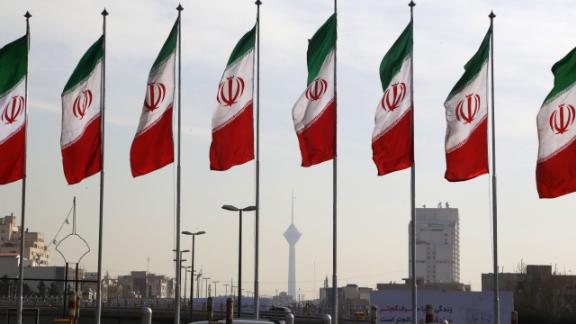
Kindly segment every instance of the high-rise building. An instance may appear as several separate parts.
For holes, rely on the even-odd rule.
[[[289,258],[288,281],[288,295],[292,297],[292,298],[296,298],[296,285],[295,246],[301,236],[301,234],[295,226],[294,223],[294,197],[292,197],[292,201],[291,224],[288,228],[284,233],[284,236],[287,241],[289,245]]]
[[[24,256],[23,261],[25,266],[45,266],[49,265],[50,258],[50,254],[44,240],[43,234],[38,232],[30,232],[26,230],[24,244]],[[0,218],[0,253],[20,253],[20,235],[22,230],[16,223],[16,218],[13,214],[2,218]]]
[[[421,280],[426,283],[456,283],[460,281],[459,217],[457,208],[451,208],[447,202],[444,208],[440,202],[437,208],[416,208],[416,278]],[[413,258],[410,251],[409,266],[411,266]],[[409,232],[410,242],[412,242],[412,237],[410,229]]]

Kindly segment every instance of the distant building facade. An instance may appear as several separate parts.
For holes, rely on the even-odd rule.
[[[447,291],[471,291],[471,285],[456,282],[440,283],[426,283],[421,279],[417,280],[418,289],[424,290]],[[389,283],[377,283],[377,290],[408,290],[412,288],[412,281],[409,279],[404,279],[405,283],[397,283],[393,282]]]
[[[512,291],[514,295],[514,302],[517,310],[521,313],[532,313],[545,314],[551,318],[557,318],[569,316],[572,319],[576,314],[576,275],[559,274],[552,271],[552,266],[548,265],[527,265],[526,268],[522,267],[519,273],[499,273],[499,286],[501,291]],[[492,273],[482,274],[482,291],[492,291],[494,275]]]
[[[24,249],[24,256],[23,260],[25,266],[48,266],[50,262],[50,254],[44,240],[43,234],[36,232],[25,232]],[[0,218],[0,253],[20,253],[20,236],[22,231],[16,222],[16,218],[13,214],[2,218]]]
[[[460,260],[459,237],[459,216],[457,208],[452,208],[446,203],[444,208],[440,202],[437,208],[416,208],[416,278],[422,280],[423,283],[458,283],[460,280]],[[411,267],[413,257],[410,249],[409,267]],[[410,243],[412,237],[410,229],[409,231]]]
[[[33,293],[37,293],[40,291],[39,286],[53,286],[53,290],[59,295],[64,292],[65,283],[62,281],[50,281],[56,279],[61,280],[66,278],[66,266],[45,266],[41,267],[23,267],[25,282]],[[71,280],[68,284],[68,289],[74,289],[74,284],[73,280],[75,279],[75,267],[69,267],[67,279]],[[78,271],[78,278],[81,279],[84,277],[84,270],[80,268]],[[32,279],[40,279],[38,280],[30,280]]]
[[[345,286],[337,289],[339,304],[339,309],[341,313],[347,315],[348,317],[352,316],[354,312],[361,311],[366,312],[370,306],[370,295],[373,290],[372,288],[364,287],[360,287],[355,284],[349,284]],[[333,288],[325,287],[320,289],[319,293],[320,295],[320,307],[325,310],[329,309],[332,301],[333,292]]]
[[[273,305],[278,306],[282,306],[286,307],[287,306],[291,306],[295,301],[293,297],[287,294],[287,292],[280,292],[280,293],[272,298],[272,301]]]
[[[0,277],[16,278],[18,274],[19,260],[19,253],[7,252],[2,252],[0,255]]]
[[[169,298],[173,297],[174,290],[171,288],[172,280],[164,275],[158,275],[144,271],[133,271],[128,275],[118,276],[118,285],[121,287],[122,297],[151,298]]]

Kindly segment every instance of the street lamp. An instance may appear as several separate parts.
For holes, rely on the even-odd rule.
[[[217,297],[217,284],[221,281],[213,281],[214,287],[214,297]]]
[[[187,276],[188,272],[191,272],[188,269],[192,268],[189,266],[182,266],[182,269],[184,269],[184,291],[183,298],[184,302],[186,301],[187,289]]]
[[[197,274],[196,278],[197,288],[197,295],[199,299],[201,296],[201,288],[200,290],[202,273],[201,271]]]
[[[207,233],[204,231],[191,232],[189,231],[182,231],[182,234],[192,236],[191,260],[191,265],[192,277],[195,271],[194,267],[195,253],[195,237],[198,235],[202,235]],[[190,321],[192,321],[193,311],[193,304],[194,280],[191,280],[190,291]]]
[[[180,298],[176,298],[178,296],[180,296],[181,292],[181,281],[180,283],[181,277],[182,263],[186,261],[188,261],[182,258],[182,254],[190,251],[188,250],[181,250],[173,249],[172,251],[176,253],[176,259],[172,259],[176,264],[176,272],[180,277],[176,279],[176,285],[177,285],[176,289],[177,293],[175,294],[175,298],[177,304],[180,305]],[[179,251],[179,256],[178,254]]]
[[[205,281],[206,297],[207,298],[209,297],[208,292],[208,288],[209,290],[208,285],[209,285],[208,280],[212,278],[208,277],[205,277],[203,278]]]
[[[241,298],[242,296],[241,292],[242,290],[241,286],[242,282],[242,213],[246,211],[255,211],[257,206],[248,206],[244,208],[238,208],[232,205],[223,205],[221,208],[228,211],[239,212],[239,249],[238,256],[239,254],[238,273],[238,290],[237,316],[241,318],[241,306],[242,302]],[[257,256],[258,251],[256,251]]]

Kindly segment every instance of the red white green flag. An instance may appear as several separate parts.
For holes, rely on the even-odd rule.
[[[490,40],[492,33],[490,29],[485,36],[479,48],[472,58],[465,64],[465,72],[453,88],[445,102],[447,128],[445,141],[446,159],[446,167],[445,178],[449,181],[464,181],[488,173],[487,130],[488,96],[488,67],[490,48]]]
[[[299,143],[302,159],[302,166],[306,167],[318,164],[325,161],[333,159],[335,154],[335,135],[336,101],[334,85],[334,75],[336,32],[336,17],[334,13],[320,28],[309,41],[307,56],[308,76],[306,89],[293,107],[293,120]]]
[[[221,79],[216,98],[217,103],[212,120],[212,142],[210,148],[210,170],[222,171],[227,170],[234,166],[245,163],[254,159],[253,101],[254,52],[256,36],[256,26],[242,37],[233,49]]]
[[[102,74],[104,50],[104,36],[94,43],[82,57],[65,86],[62,95],[62,120],[61,145],[64,173],[68,184],[75,184],[92,175],[101,171],[101,155],[102,151],[101,142],[101,103]]]
[[[413,156],[413,143],[412,134],[413,112],[411,86],[411,73],[413,38],[412,23],[409,23],[400,36],[385,55],[380,66],[380,77],[384,94],[378,105],[375,115],[375,124],[372,139],[373,160],[380,176],[412,166]]]
[[[177,20],[153,65],[148,77],[144,102],[138,128],[130,150],[130,156],[131,172],[134,177],[141,176],[156,170],[174,161],[174,150],[172,120],[175,85],[175,72],[176,50],[179,20]]]
[[[538,157],[536,171],[537,190],[540,198],[555,198],[576,191],[576,127],[574,123],[576,118],[576,47],[551,68],[554,75],[554,87],[546,98],[537,116],[537,123],[539,143]]]
[[[26,35],[9,44],[0,49],[0,184],[5,184],[19,180],[24,177],[25,167],[25,153],[26,113],[26,99],[25,87],[27,70],[28,40]]]

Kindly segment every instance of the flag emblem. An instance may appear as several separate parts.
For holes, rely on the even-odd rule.
[[[73,113],[75,117],[81,120],[84,116],[86,112],[86,111],[90,106],[92,102],[93,97],[92,92],[88,89],[83,91],[78,95],[74,101],[73,106]]]
[[[15,96],[5,105],[4,112],[1,117],[3,122],[8,125],[13,123],[17,121],[18,117],[24,109],[25,105],[25,101],[23,96]]]
[[[146,109],[151,112],[158,108],[163,101],[165,97],[166,93],[166,87],[163,83],[157,82],[151,82],[153,83],[148,83],[147,87],[147,91],[144,105],[145,105]]]
[[[306,93],[306,98],[311,101],[315,101],[321,99],[324,94],[326,91],[328,86],[328,82],[326,80],[322,79],[317,79],[313,81],[313,83],[307,88]]]
[[[242,95],[244,91],[245,85],[244,81],[241,77],[229,76],[225,81],[220,84],[217,98],[217,102],[225,106],[231,106],[238,102],[238,100]]]
[[[456,108],[456,114],[457,120],[462,122],[466,124],[470,124],[474,119],[480,110],[480,106],[481,102],[480,95],[475,93],[467,94],[465,98],[459,101]]]
[[[573,105],[567,104],[560,104],[557,109],[553,111],[549,119],[549,124],[552,130],[556,134],[562,134],[568,131],[575,120],[576,114],[576,110]]]
[[[391,112],[398,108],[403,100],[406,94],[406,84],[402,82],[398,83],[395,83],[386,89],[381,102],[381,107],[386,111]]]

